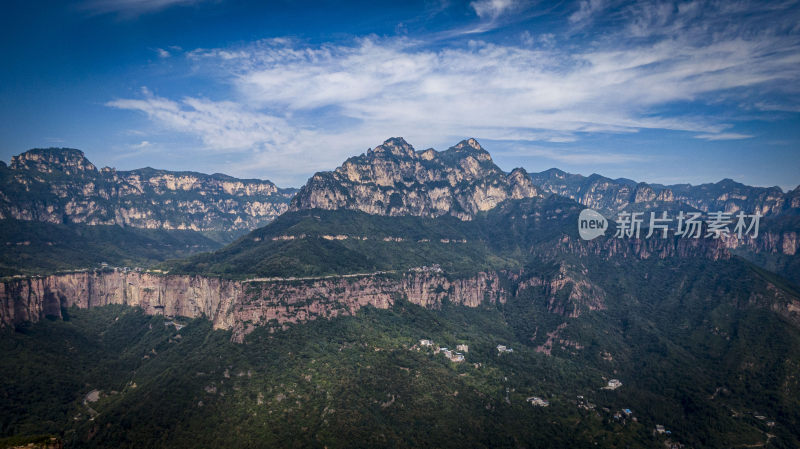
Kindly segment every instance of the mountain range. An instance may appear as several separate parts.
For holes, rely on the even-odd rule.
[[[443,152],[430,149],[418,152],[402,138],[392,138],[364,154],[349,159],[334,171],[316,173],[292,200],[290,210],[317,209],[336,210],[340,209],[359,210],[370,214],[396,216],[407,215],[431,217],[451,215],[467,221],[478,213],[489,210],[504,200],[526,198],[541,196],[524,169],[518,168],[507,174],[494,164],[489,154],[473,139],[465,140]]]
[[[726,178],[718,182],[693,186],[689,184],[665,185],[640,183],[624,178],[612,179],[596,174],[587,177],[568,173],[555,168],[531,175],[532,182],[544,191],[571,198],[584,205],[610,215],[625,210],[637,211],[650,209],[665,210],[697,210],[706,212],[721,211],[733,213],[741,210],[768,216],[784,214],[796,214],[800,207],[800,186],[788,192],[784,192],[778,187],[751,187]]]
[[[220,174],[209,175],[191,172],[173,172],[148,168],[129,171],[119,171],[106,167],[99,170],[78,150],[59,148],[34,149],[13,157],[9,165],[0,164],[0,218],[63,224],[113,225],[147,229],[210,231],[232,232],[253,229],[267,223],[285,211],[295,189],[279,189],[272,182],[252,179],[238,179]]]
[[[223,176],[137,170],[130,172],[98,171],[76,150],[31,150],[3,168],[5,255],[9,268],[26,264],[25,275],[0,281],[1,376],[8,381],[0,388],[0,436],[49,434],[71,447],[286,447],[732,447],[736,446],[797,447],[800,443],[800,287],[798,190],[752,187],[725,180],[715,184],[660,186],[552,170],[531,174],[520,168],[504,173],[474,138],[442,151],[417,151],[401,138],[392,138],[332,171],[317,173],[295,194],[264,181],[242,181]],[[588,206],[610,217],[625,211],[742,211],[764,215],[760,235],[746,239],[614,238],[613,231],[589,242],[579,238],[578,215]],[[96,260],[80,259],[66,272],[54,274],[42,261],[56,253],[65,259],[93,240],[92,252],[132,230],[159,252],[135,253],[137,245],[117,246],[117,259],[147,260],[146,267],[97,267]],[[212,232],[230,233],[236,240],[187,248],[195,237],[213,238]],[[245,205],[260,201],[274,205],[274,215],[256,214]],[[71,236],[71,247],[47,240],[55,231]],[[137,215],[117,211],[119,204],[137,204]],[[171,200],[167,214],[158,204]]]

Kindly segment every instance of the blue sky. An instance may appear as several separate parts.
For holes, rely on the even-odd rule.
[[[730,178],[749,184],[793,188],[800,183],[800,3],[796,1],[649,1],[589,0],[546,2],[504,0],[385,2],[186,0],[81,0],[73,2],[10,1],[0,16],[0,158],[4,160],[29,148],[59,146],[81,148],[96,165],[128,169],[146,166],[269,179],[283,186],[301,186],[314,171],[327,170],[393,136],[402,136],[418,149],[444,149],[467,137],[476,137],[504,170],[521,166],[532,172],[554,167],[587,175],[593,173],[657,183],[701,183]]]

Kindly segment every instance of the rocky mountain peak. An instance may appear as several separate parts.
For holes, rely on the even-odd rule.
[[[491,162],[492,160],[490,155],[474,138],[471,138],[463,140],[454,146],[442,153],[443,157],[457,158],[461,159],[465,158],[472,157],[481,162]]]
[[[121,172],[105,166],[99,171],[80,150],[64,148],[45,149],[34,149],[13,157],[8,169],[0,170],[0,218],[8,218],[55,223],[75,223],[91,225],[117,225],[153,229],[173,229],[203,231],[231,231],[253,228],[270,221],[287,209],[293,189],[279,189],[270,181],[241,179],[219,174],[209,175],[191,172],[176,172],[147,168]]]
[[[82,151],[76,149],[66,148],[49,148],[45,149],[33,149],[16,156],[12,156],[10,168],[14,170],[32,170],[46,173],[61,172],[68,175],[73,175],[85,172],[97,172],[96,167],[87,159]]]
[[[367,156],[373,156],[390,155],[402,158],[414,158],[416,155],[413,147],[409,144],[401,137],[393,137],[388,139],[382,144],[367,152]]]
[[[554,168],[538,173],[531,173],[532,183],[543,191],[570,198],[587,207],[612,215],[624,210],[642,211],[656,208],[662,210],[676,210],[722,211],[733,213],[744,210],[751,213],[757,211],[763,215],[797,214],[800,207],[800,196],[797,191],[784,193],[779,187],[755,187],[746,185],[727,178],[718,182],[697,185],[683,184],[664,185],[639,182],[624,178],[611,179],[598,174],[593,174],[587,177],[577,174],[571,174]]]
[[[541,173],[541,175],[553,178],[560,179],[564,179],[567,175],[567,173],[557,168],[551,168]]]
[[[509,174],[509,177],[515,178],[530,177],[525,169],[521,167],[516,167],[518,168],[514,168]]]
[[[422,151],[418,154],[419,158],[425,161],[434,160],[437,156],[438,158],[438,153],[435,149],[431,148],[429,148],[423,151]],[[800,189],[800,186],[797,187]]]
[[[469,148],[474,150],[485,151],[479,143],[474,138],[464,139],[452,148],[459,149],[465,149]]]
[[[538,192],[524,170],[518,169],[508,175],[493,163],[489,154],[475,139],[467,139],[443,152],[432,149],[417,152],[403,139],[396,136],[364,154],[349,159],[334,171],[315,174],[292,201],[290,210],[313,209],[351,209],[379,215],[410,215],[434,217],[444,215],[452,215],[465,220],[473,218],[477,212],[488,210],[508,198],[524,198],[538,196]]]

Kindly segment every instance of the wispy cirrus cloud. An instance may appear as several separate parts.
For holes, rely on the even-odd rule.
[[[207,148],[222,151],[279,147],[286,144],[297,131],[282,118],[249,110],[234,102],[228,101],[212,101],[200,98],[186,97],[178,102],[153,95],[148,89],[143,88],[143,99],[120,99],[108,102],[107,106],[119,109],[136,110],[144,113],[152,120],[165,128],[196,135],[200,138]]]
[[[510,9],[514,4],[513,0],[478,0],[470,3],[470,6],[481,19],[488,20],[496,20],[501,15]]]
[[[732,140],[737,140],[753,138],[753,135],[737,133],[720,133],[716,134],[704,134],[696,135],[695,138],[711,141]]]
[[[475,0],[468,4],[470,10],[480,20],[465,26],[446,30],[437,34],[435,40],[444,40],[467,36],[477,35],[501,28],[506,25],[522,21],[533,16],[541,14],[534,11],[535,0]]]
[[[652,161],[654,158],[648,155],[613,152],[600,152],[583,149],[576,149],[570,148],[561,150],[533,145],[514,145],[512,149],[498,152],[498,154],[543,158],[562,163],[569,164],[599,165],[614,164],[626,164],[634,162],[645,162]]]
[[[765,104],[765,93],[795,105],[800,93],[794,86],[800,85],[800,43],[794,10],[764,9],[754,5],[738,10],[725,3],[672,3],[664,9],[656,1],[616,6],[614,32],[598,33],[598,39],[561,42],[571,36],[548,36],[547,45],[535,39],[522,40],[525,45],[501,44],[472,40],[434,47],[423,39],[363,37],[344,43],[311,45],[289,38],[268,39],[234,47],[199,49],[183,53],[197,74],[210,77],[230,89],[230,98],[219,102],[192,96],[176,100],[157,97],[146,91],[142,98],[114,100],[108,106],[143,112],[162,127],[197,136],[207,148],[225,151],[258,151],[264,164],[275,166],[306,151],[319,155],[321,141],[326,154],[312,158],[313,168],[391,135],[417,136],[422,142],[436,144],[467,136],[506,141],[577,142],[586,134],[635,133],[645,129],[678,131],[702,140],[751,139],[752,135],[735,129],[735,106],[722,117],[704,113],[704,109],[728,102],[757,109]],[[509,2],[485,0],[471,4],[477,15],[489,22],[517,7]],[[586,21],[603,14],[605,2],[581,1],[567,22]],[[559,159],[556,149],[539,155],[566,162],[591,159],[591,153],[572,152]],[[621,153],[597,161],[637,162],[636,158]],[[728,26],[720,26],[715,11],[727,17]]]
[[[581,26],[587,25],[593,17],[597,16],[600,12],[608,6],[610,0],[581,0],[578,4],[578,9],[569,16],[569,21],[574,24],[578,24]]]
[[[201,3],[211,0],[87,0],[79,4],[79,8],[94,14],[117,14],[124,17],[135,17],[143,14],[155,12],[174,6],[187,6]]]
[[[420,46],[418,42],[401,39],[371,39],[361,39],[351,45],[326,45],[311,48],[288,40],[264,41],[244,49],[200,52],[191,55],[199,65],[226,66],[237,93],[255,109],[305,111],[334,107],[340,115],[363,122],[417,123],[454,128],[492,130],[490,138],[502,138],[502,134],[524,130],[546,130],[566,133],[587,132],[633,132],[643,128],[720,133],[729,125],[689,114],[657,115],[648,111],[676,101],[703,101],[703,96],[797,78],[794,67],[796,57],[769,57],[773,50],[762,41],[728,40],[695,47],[681,40],[667,40],[625,50],[599,49],[583,53],[515,47],[474,41],[462,47],[433,51]]]

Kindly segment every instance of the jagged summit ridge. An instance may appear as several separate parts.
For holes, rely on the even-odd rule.
[[[21,154],[11,158],[10,168],[13,170],[30,170],[45,173],[62,172],[67,175],[76,175],[85,172],[96,172],[97,168],[87,159],[82,151],[70,148],[47,148],[45,149],[32,149]]]
[[[683,210],[720,211],[735,213],[739,211],[758,212],[765,216],[771,216],[785,214],[797,214],[800,206],[800,186],[796,189],[785,193],[778,187],[755,187],[746,185],[727,178],[718,182],[698,185],[682,184],[666,185],[637,182],[625,178],[611,179],[598,174],[593,174],[588,177],[565,172],[556,168],[552,168],[539,173],[531,173],[532,182],[544,192],[560,195],[574,200],[583,205],[611,215],[623,210],[666,210],[679,209]]]
[[[350,158],[334,171],[316,173],[298,193],[290,205],[290,210],[319,209],[351,209],[377,215],[408,215],[428,217],[451,215],[466,221],[474,218],[477,213],[491,209],[504,200],[541,196],[524,169],[518,168],[507,174],[494,164],[488,152],[474,139],[467,139],[442,152],[430,149],[418,152],[401,137],[394,137],[364,154]]]
[[[98,170],[80,150],[68,148],[31,149],[12,158],[9,165],[0,164],[0,218],[55,223],[74,223],[90,225],[116,225],[135,228],[231,232],[254,228],[267,223],[286,210],[294,189],[280,189],[268,180],[240,179],[220,174],[209,175],[192,172],[178,172],[148,168],[120,171],[107,167]]]

